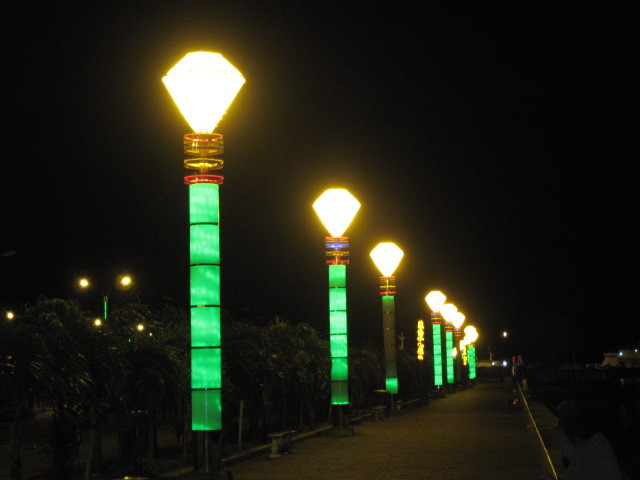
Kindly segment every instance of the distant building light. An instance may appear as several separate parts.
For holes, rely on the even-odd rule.
[[[502,364],[503,367],[507,367],[508,365],[508,363],[505,359],[502,363]]]
[[[619,351],[618,356],[622,357],[623,356],[623,352],[621,351]]]
[[[492,361],[491,364],[493,366],[495,366],[496,362],[494,361]]]

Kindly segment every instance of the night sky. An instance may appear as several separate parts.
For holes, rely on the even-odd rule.
[[[416,320],[429,317],[423,296],[431,289],[441,289],[480,331],[479,354],[521,352],[527,360],[600,361],[602,352],[640,343],[637,246],[638,162],[632,152],[632,117],[638,97],[638,12],[631,2],[558,2],[543,7],[534,2],[390,2],[347,8],[336,2],[186,2],[119,3],[103,8],[84,2],[7,2],[2,11],[2,170],[0,193],[0,308],[17,308],[41,294],[51,297],[77,297],[72,284],[79,275],[88,275],[100,287],[81,299],[86,310],[98,310],[101,296],[118,272],[130,272],[136,280],[135,290],[126,295],[112,290],[113,302],[135,298],[154,307],[167,303],[188,307],[188,191],[182,180],[182,135],[190,131],[161,82],[162,76],[188,51],[207,50],[222,53],[247,79],[217,131],[225,135],[225,182],[221,190],[222,304],[235,318],[283,316],[294,322],[308,322],[326,335],[328,327],[324,229],[310,206],[326,187],[347,187],[363,204],[349,229],[351,261],[348,271],[350,342],[383,341],[377,273],[368,253],[380,241],[395,241],[406,253],[398,269],[397,326],[414,346]],[[504,328],[512,334],[506,343],[498,335]]]

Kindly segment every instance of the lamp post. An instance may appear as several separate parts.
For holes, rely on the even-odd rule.
[[[123,289],[129,289],[133,285],[133,281],[131,276],[127,274],[117,276],[116,283],[117,287]],[[103,320],[106,321],[108,314],[108,297],[113,287],[108,289],[106,293],[103,293]],[[80,290],[85,290],[89,289],[92,285],[91,281],[87,277],[83,277],[78,280],[77,284]]]
[[[396,355],[395,312],[395,300],[396,289],[394,273],[404,254],[402,250],[394,243],[390,242],[381,242],[370,253],[371,257],[382,275],[380,278],[380,293],[382,300],[383,334],[385,366],[385,385],[386,389],[391,395],[391,401],[393,407],[393,395],[398,394],[398,381]]]
[[[461,380],[460,369],[460,360],[457,354],[458,349],[459,351],[459,346],[462,335],[461,327],[465,320],[465,315],[458,311],[453,315],[452,324],[454,328],[453,335],[454,351],[455,349],[456,354],[453,355],[454,364],[456,381],[458,382]]]
[[[343,426],[341,405],[349,405],[348,376],[348,339],[346,285],[346,266],[349,262],[348,257],[348,237],[343,235],[360,207],[360,203],[345,189],[327,189],[314,203],[313,207],[323,224],[331,236],[326,238],[326,253],[329,275],[329,317],[330,351],[332,363],[331,370],[331,399],[332,405],[337,406],[337,427]]]
[[[431,316],[433,347],[434,385],[439,391],[442,396],[444,393],[444,389],[442,389],[444,376],[443,350],[442,341],[442,325],[444,320],[440,312],[440,310],[447,297],[440,291],[431,291],[426,295],[425,300],[432,311]]]
[[[466,344],[467,354],[467,360],[469,368],[469,380],[475,380],[476,376],[476,354],[474,342],[478,339],[478,333],[475,327],[471,325],[464,328],[465,335],[465,339],[463,340]]]
[[[222,365],[220,309],[219,187],[223,182],[223,176],[210,173],[223,168],[223,159],[219,157],[224,151],[223,136],[214,130],[245,81],[241,73],[219,53],[205,52],[191,52],[181,59],[162,79],[171,96],[194,133],[183,135],[184,165],[192,173],[185,176],[184,181],[189,187],[190,277],[191,358],[192,424],[193,431],[219,431],[222,427],[222,402],[221,397]],[[205,435],[204,470],[210,471],[209,458],[208,435]]]

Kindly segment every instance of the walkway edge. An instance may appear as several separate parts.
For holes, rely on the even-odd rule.
[[[519,382],[516,382],[520,398],[527,412],[530,423],[534,431],[540,447],[547,463],[555,480],[559,480],[558,473],[560,466],[557,461],[555,463],[552,459],[551,451],[555,450],[550,444],[550,440],[548,435],[543,435],[548,438],[546,442],[541,431],[541,429],[544,431],[549,430],[550,425],[548,424],[549,417],[557,418],[547,408],[547,407],[538,402],[540,405],[535,404],[536,415],[534,415],[525,395]],[[543,413],[546,418],[547,416],[547,423],[543,428],[539,428],[538,424],[541,423],[540,413]],[[544,412],[541,412],[540,407],[544,408]],[[536,421],[536,417],[538,417],[538,421]]]

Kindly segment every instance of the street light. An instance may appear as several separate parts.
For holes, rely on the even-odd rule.
[[[332,236],[325,238],[327,263],[329,272],[329,304],[330,350],[332,362],[331,373],[331,399],[332,405],[349,405],[348,376],[348,340],[346,286],[346,266],[349,262],[348,257],[348,237],[343,235],[360,207],[360,203],[345,189],[339,188],[327,189],[314,203],[313,207],[325,227]],[[342,427],[342,409],[337,407],[338,426]]]
[[[434,385],[440,390],[443,385],[444,375],[442,333],[442,325],[444,321],[443,317],[440,311],[447,297],[441,292],[436,290],[430,292],[426,295],[425,300],[432,311],[431,315],[433,350]]]
[[[223,159],[219,157],[224,151],[223,134],[212,133],[246,80],[241,73],[219,53],[205,52],[191,52],[181,59],[162,79],[171,96],[194,133],[183,135],[184,167],[196,173],[184,176],[184,183],[189,185],[191,350],[192,429],[196,431],[213,431],[222,429],[222,404],[221,397],[222,363],[220,314],[219,185],[223,183],[223,176],[209,173],[223,168]],[[208,436],[205,436],[205,470],[209,472]]]
[[[381,242],[370,253],[370,255],[382,275],[380,278],[380,293],[382,299],[383,332],[385,367],[385,388],[391,395],[398,394],[398,381],[396,355],[395,314],[395,299],[396,290],[394,273],[404,254],[402,250],[394,243],[390,242]]]
[[[118,288],[125,289],[129,289],[133,284],[133,280],[131,276],[127,274],[121,274],[116,279],[116,284]],[[93,285],[90,279],[86,277],[82,277],[78,279],[77,284],[80,290],[85,290],[89,289]],[[107,292],[103,294],[103,320],[107,321],[108,309],[108,297],[113,287],[112,287],[107,290]]]
[[[455,364],[455,359],[452,353],[454,346],[454,328],[453,321],[457,322],[459,318],[457,315],[458,311],[454,304],[446,303],[441,306],[440,311],[445,321],[444,327],[445,333],[445,347],[446,373],[447,383],[450,385],[455,383],[455,372],[454,368]]]
[[[466,345],[467,355],[467,360],[469,368],[469,379],[473,381],[476,377],[476,352],[474,343],[478,338],[478,332],[474,326],[470,325],[464,328],[465,336],[464,341]]]

